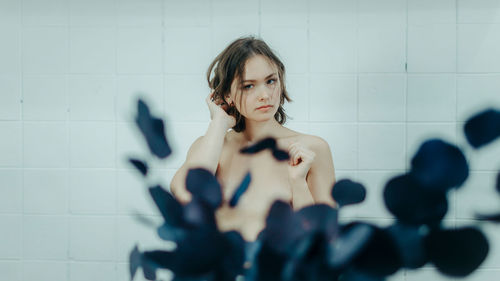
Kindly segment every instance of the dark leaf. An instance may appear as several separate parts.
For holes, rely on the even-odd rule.
[[[390,180],[386,185],[384,191],[384,199],[387,209],[399,220],[404,223],[420,225],[421,224],[426,224],[433,226],[440,223],[448,209],[448,204],[445,192],[431,191],[421,187],[411,175],[401,175]]]
[[[499,171],[497,176],[496,185],[496,190],[499,194],[500,192],[500,171]]]
[[[151,153],[162,159],[165,158],[171,154],[171,149],[166,139],[164,125],[163,120],[162,120],[151,115],[148,107],[143,100],[139,99],[138,104],[138,113],[136,117],[135,121],[139,128],[145,138]]]
[[[464,155],[458,147],[437,139],[433,139],[425,142],[421,145],[418,151],[411,161],[411,173],[421,186],[426,189],[445,191],[453,187],[457,187],[461,186],[468,176],[469,172],[468,164]]]
[[[283,150],[277,149],[276,149],[272,151],[272,154],[275,159],[279,161],[282,161],[290,159],[289,153]]]
[[[361,202],[365,200],[366,194],[366,189],[362,184],[354,182],[348,179],[344,179],[335,183],[332,189],[331,194],[333,198],[339,205],[341,207],[352,204],[356,204]]]
[[[170,193],[161,187],[162,186],[157,185],[157,186],[149,188],[149,191],[160,212],[165,220],[166,223],[172,226],[182,226],[183,222],[183,208],[180,202],[178,202],[174,196]]]
[[[211,208],[215,209],[221,205],[222,201],[222,193],[220,185],[216,178],[210,171],[203,168],[193,168],[188,170],[186,181],[186,188],[193,196],[193,198],[196,198],[208,204]]]
[[[197,198],[193,198],[189,203],[184,206],[184,221],[189,225],[193,227],[207,227],[215,230],[217,224],[216,223],[214,212],[214,209],[210,206],[204,201],[202,201]]]
[[[271,205],[266,221],[266,225],[262,233],[262,241],[267,244],[277,253],[282,254],[286,254],[295,241],[302,235],[305,233],[301,226],[301,221],[295,216],[291,206],[283,201],[277,200]]]
[[[172,270],[175,276],[180,277],[194,277],[209,273],[214,270],[221,261],[224,254],[221,250],[224,246],[224,239],[221,233],[208,229],[202,228],[190,232],[183,241],[178,241],[175,251],[165,251],[157,250],[144,252],[143,257],[143,261],[147,261],[152,264],[160,268],[164,268]]]
[[[269,149],[274,150],[276,147],[276,141],[274,138],[268,137],[270,138],[265,138],[254,144],[250,146],[245,147],[240,150],[240,153],[247,154],[252,154],[257,153],[266,149]]]
[[[326,264],[326,241],[324,235],[312,232],[306,235],[297,242],[292,249],[291,253],[283,269],[282,276],[282,281],[314,280],[321,281],[332,280],[333,272]]]
[[[439,230],[431,231],[426,240],[426,248],[432,263],[434,263],[438,270],[446,275],[458,277],[464,277],[476,270],[485,259],[489,251],[489,245],[487,239],[481,231],[472,227],[465,227],[465,228],[450,230]]]
[[[335,269],[340,269],[346,267],[366,245],[370,240],[375,230],[373,226],[363,223],[351,223],[343,228],[338,238],[329,242],[328,249],[328,264]]]
[[[141,267],[142,261],[142,255],[139,251],[138,248],[137,244],[132,251],[129,256],[129,270],[131,278],[132,281],[134,277],[138,268]]]
[[[421,232],[421,227],[399,223],[390,226],[387,231],[391,236],[397,247],[398,253],[402,260],[402,265],[406,268],[415,269],[423,266],[427,263],[428,259],[425,249],[424,240],[424,236]]]
[[[182,227],[178,227],[172,226],[166,223],[163,224],[157,228],[157,233],[160,238],[167,241],[179,241],[183,239],[186,235],[186,229]]]
[[[374,231],[370,239],[364,247],[362,251],[357,255],[353,262],[356,269],[370,276],[383,277],[391,275],[400,269],[402,265],[402,261],[395,244],[388,232],[377,227],[373,226]]]
[[[498,214],[491,214],[487,215],[483,214],[476,215],[476,219],[481,220],[489,221],[492,222],[496,223],[500,223],[500,213],[496,213]]]
[[[135,219],[140,223],[148,227],[155,228],[157,227],[157,223],[156,223],[151,219],[144,215],[139,213],[135,213],[134,216]]]
[[[307,206],[299,210],[296,214],[300,221],[302,227],[305,231],[310,232],[318,233],[324,236],[327,241],[331,240],[336,238],[338,231],[338,211],[330,206],[326,204],[315,204],[313,205]]]
[[[129,158],[129,162],[138,170],[140,171],[143,176],[146,176],[148,172],[148,167],[146,163],[142,161],[137,159]]]
[[[338,280],[341,281],[383,281],[386,279],[384,278],[371,275],[352,269],[350,269],[346,271],[342,273],[342,274]]]
[[[479,113],[472,117],[465,123],[464,128],[464,132],[469,144],[475,148],[479,148],[490,143],[500,136],[500,111],[491,108]]]
[[[245,253],[244,246],[245,242],[243,238],[239,232],[235,231],[224,232],[223,234],[225,241],[224,251],[225,253],[221,263],[217,270],[216,275],[216,280],[227,281],[231,280],[232,281],[236,279],[236,276],[244,274],[243,267],[245,260]]]
[[[251,176],[250,172],[248,172],[245,177],[242,181],[239,186],[235,191],[229,203],[230,208],[231,207],[235,207],[237,204],[240,198],[245,192],[250,184],[251,180]]]

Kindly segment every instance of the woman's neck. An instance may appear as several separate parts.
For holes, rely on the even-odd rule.
[[[249,120],[245,120],[245,129],[242,133],[243,140],[247,145],[255,143],[257,141],[266,137],[277,137],[282,131],[284,127],[280,124],[274,119],[263,122],[252,121],[246,122]]]

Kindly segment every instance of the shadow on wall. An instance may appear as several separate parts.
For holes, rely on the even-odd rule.
[[[220,232],[215,221],[215,212],[222,204],[221,188],[216,178],[210,171],[199,168],[189,170],[186,180],[186,187],[192,195],[192,200],[184,206],[160,184],[149,186],[149,191],[165,222],[157,228],[144,217],[138,216],[139,220],[155,228],[160,238],[177,243],[173,251],[158,250],[141,252],[136,245],[130,255],[130,272],[132,280],[140,267],[146,279],[155,281],[157,269],[167,269],[173,272],[175,280],[202,280],[225,281],[243,277],[251,281],[274,280],[292,281],[307,280],[384,280],[401,269],[417,269],[431,262],[442,274],[455,277],[464,277],[474,272],[485,259],[489,251],[488,240],[478,227],[473,225],[454,229],[446,229],[441,223],[448,210],[448,192],[460,188],[469,175],[469,167],[461,148],[437,139],[431,139],[424,142],[411,160],[411,168],[408,173],[394,177],[386,183],[383,195],[386,207],[396,217],[395,224],[382,228],[360,220],[342,225],[338,220],[338,214],[344,206],[362,202],[366,194],[364,185],[348,180],[340,180],[333,186],[331,194],[339,206],[339,210],[324,204],[317,204],[293,211],[290,205],[278,200],[273,203],[267,217],[265,227],[250,248],[238,231]],[[152,156],[165,160],[172,152],[166,138],[163,120],[151,115],[149,107],[139,99],[136,123],[146,140]],[[470,118],[463,127],[468,143],[477,150],[500,137],[500,110],[488,109]],[[277,148],[275,138],[266,138],[255,144],[241,149],[240,153],[253,154],[269,149],[277,161],[286,161],[289,157],[288,153]],[[251,182],[251,176],[249,172],[230,199],[230,206],[234,207]],[[130,162],[142,175],[146,184],[149,170],[146,160],[130,158]],[[500,213],[477,215],[478,221],[500,223]],[[500,172],[497,177],[496,190],[500,196]],[[251,248],[252,254],[249,260],[245,258]]]

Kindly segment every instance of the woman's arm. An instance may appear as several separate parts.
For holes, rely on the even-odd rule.
[[[191,200],[191,194],[186,190],[185,183],[188,170],[191,168],[199,167],[204,168],[210,171],[215,175],[222,149],[226,133],[228,128],[223,123],[216,119],[211,121],[209,126],[205,135],[198,138],[192,145],[189,150],[184,164],[181,166],[172,179],[170,186],[171,193],[184,204]]]
[[[315,152],[316,156],[312,164],[306,179],[307,184],[314,200],[315,204],[322,203],[327,204],[333,207],[337,206],[331,195],[331,191],[335,181],[335,171],[331,151],[328,143],[320,137],[314,137],[312,148]]]

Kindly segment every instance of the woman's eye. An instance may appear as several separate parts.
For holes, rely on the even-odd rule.
[[[277,81],[274,79],[270,79],[269,81],[268,79],[268,84],[273,84]]]
[[[250,84],[249,85],[245,85],[243,88],[245,89],[249,89],[254,85]]]

